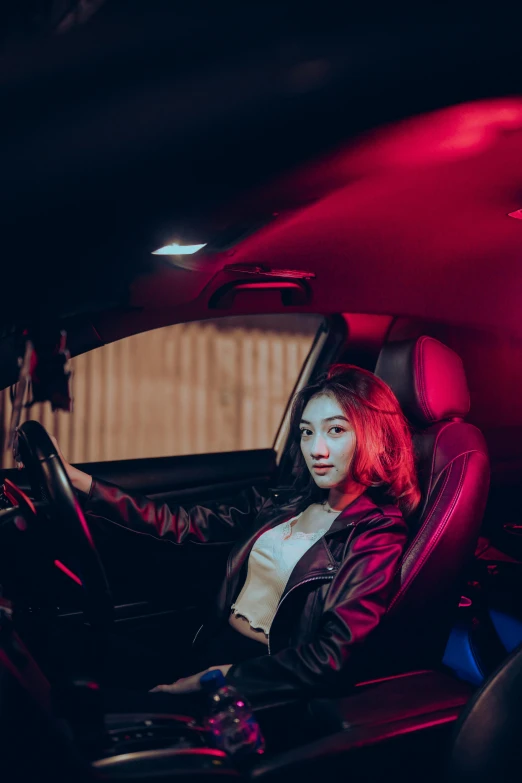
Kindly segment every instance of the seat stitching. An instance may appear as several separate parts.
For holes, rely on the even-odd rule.
[[[451,462],[450,465],[445,468],[446,475],[443,483],[440,489],[436,500],[429,514],[408,548],[405,553],[400,563],[397,567],[394,573],[394,579],[401,572],[403,563],[410,553],[414,548],[415,541],[422,533],[434,514],[442,494],[449,479],[449,472],[447,471],[447,467],[451,467]],[[393,599],[391,606],[395,601],[397,597]]]
[[[433,544],[437,542],[445,528],[447,522],[453,511],[461,492],[464,481],[464,475],[465,469],[469,460],[469,451],[464,457],[459,480],[451,505],[446,514],[444,519],[440,525],[436,534],[432,539]],[[425,549],[425,554],[421,559],[417,567],[413,572],[415,576],[426,559],[428,557],[429,551]],[[456,460],[452,460],[449,467],[451,468]],[[429,548],[433,550],[433,545]]]
[[[443,469],[443,471],[446,471],[448,467],[449,467],[457,460],[468,455],[475,453],[481,454],[485,456],[484,451],[477,449],[469,449],[469,450],[461,452],[453,457],[451,460],[449,460]],[[450,424],[452,423],[447,423]]]
[[[445,477],[432,508],[415,537],[416,540],[423,532],[430,521],[436,510],[442,494],[449,480],[450,474],[450,470],[447,469],[452,467],[453,459],[444,469]],[[414,547],[414,541],[413,541],[405,554],[403,561]],[[402,569],[402,564],[397,569],[397,573]]]
[[[454,462],[462,457],[466,458],[470,455],[474,453],[480,454],[486,457],[483,451],[476,449],[471,449],[465,452],[462,452],[454,457],[447,464],[444,469],[444,472],[447,472],[446,478],[437,498],[429,515],[417,533],[416,538],[421,534],[435,512],[438,503],[440,499],[440,496],[444,489],[449,478],[448,468],[451,468]],[[413,546],[413,541],[412,544],[405,554],[406,558]],[[396,573],[402,568],[399,566]]]
[[[426,560],[429,556],[440,538],[451,515],[461,492],[464,479],[464,473],[471,452],[468,452],[464,455],[464,459],[458,485],[451,504],[446,514],[444,519],[439,526],[437,533],[432,539],[429,547],[426,548],[424,554],[419,560],[408,582],[408,587],[412,584]],[[396,595],[390,604],[388,612],[404,593],[404,589],[401,589]],[[431,519],[439,502],[442,492],[440,492],[435,505],[429,517]],[[449,478],[451,470],[447,473],[447,478],[443,486],[445,487]],[[452,460],[449,466],[451,468],[456,460]],[[427,521],[421,530],[425,528]]]
[[[427,420],[431,420],[433,417],[428,407],[425,390],[424,375],[422,369],[424,365],[424,345],[428,338],[423,336],[419,341],[418,346],[418,361],[415,363],[419,365],[418,379],[419,377],[419,397],[422,409]]]
[[[420,569],[431,552],[435,543],[437,542],[443,530],[449,515],[454,506],[456,494],[454,500],[443,521],[439,526],[437,534],[432,540],[417,563],[408,582],[408,588],[415,579]],[[444,489],[449,480],[452,465],[450,465],[443,485],[430,514],[418,534],[418,538],[436,511]],[[406,586],[402,586],[392,600],[388,608],[387,612],[389,612],[402,596]],[[402,568],[402,564],[408,555],[413,549],[413,542],[410,549],[405,555],[400,566],[396,572],[396,576]]]
[[[408,583],[408,588],[413,583],[427,558],[428,558],[438,542],[444,531],[456,505],[462,491],[467,464],[472,453],[484,454],[477,450],[473,450],[464,454],[464,458],[458,485],[456,489],[452,503],[446,514],[444,519],[439,526],[437,533],[433,538],[430,544],[430,547],[426,549],[425,553],[421,558],[413,571]],[[402,597],[405,589],[401,589],[395,599],[397,600]],[[455,458],[450,465],[453,465],[457,458]]]
[[[436,436],[436,437],[433,449],[431,468],[430,475],[430,480],[426,496],[428,498],[431,491],[432,487],[434,472],[434,467],[436,456],[436,452],[439,440],[440,437],[445,430],[447,428],[453,423],[448,421],[439,431]]]
[[[416,538],[422,533],[426,525],[431,519],[431,517],[435,511],[440,498],[440,495],[443,491],[449,478],[448,468],[450,468],[456,460],[474,453],[480,454],[486,457],[486,454],[482,451],[478,449],[471,449],[467,451],[462,452],[451,459],[444,468],[444,472],[446,473],[446,478],[442,486],[438,496],[429,515],[428,516],[422,526],[417,533],[415,537]],[[412,543],[404,557],[407,557],[413,546],[413,541]],[[398,566],[396,573],[400,571],[402,566]]]

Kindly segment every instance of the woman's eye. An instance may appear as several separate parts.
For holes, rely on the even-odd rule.
[[[344,432],[344,428],[343,428],[339,426],[333,426],[330,431],[333,432],[335,433],[333,434],[342,434],[340,433]]]
[[[307,436],[311,434],[311,431],[307,429],[301,429],[300,432],[301,432],[301,436]]]

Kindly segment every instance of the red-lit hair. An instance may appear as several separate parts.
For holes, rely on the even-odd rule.
[[[300,448],[300,423],[305,407],[311,399],[320,395],[328,395],[335,399],[343,410],[353,428],[356,438],[356,446],[351,468],[351,479],[369,488],[382,488],[399,506],[406,517],[419,505],[421,495],[416,475],[413,447],[410,429],[397,400],[389,386],[371,372],[353,365],[338,364],[331,367],[328,373],[299,391],[293,400],[290,427],[296,478],[296,489],[300,489],[310,500],[324,496],[326,491],[317,487],[307,467]]]

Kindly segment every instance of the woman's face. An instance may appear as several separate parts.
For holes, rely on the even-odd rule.
[[[336,398],[323,394],[311,399],[305,407],[300,424],[301,436],[301,450],[307,465],[317,485],[323,489],[339,488],[344,490],[350,482],[350,469],[356,446],[355,434]]]

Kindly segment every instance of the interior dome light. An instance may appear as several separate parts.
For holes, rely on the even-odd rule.
[[[190,255],[194,254],[206,246],[206,244],[185,245],[181,245],[177,243],[173,243],[162,247],[152,253],[156,255]]]

